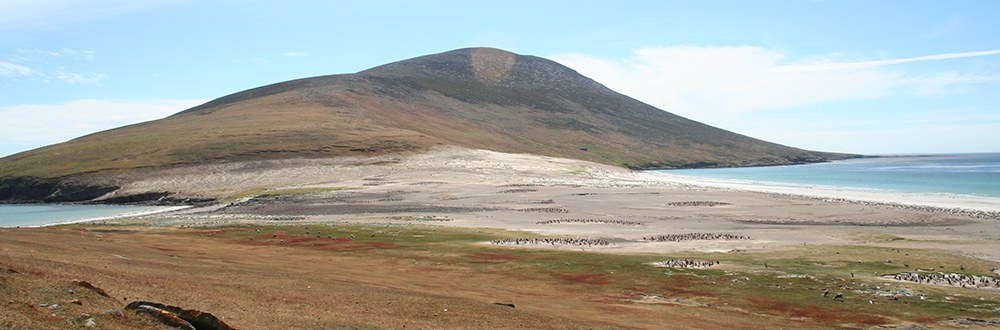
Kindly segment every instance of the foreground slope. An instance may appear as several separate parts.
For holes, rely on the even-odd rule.
[[[188,166],[237,161],[367,155],[424,151],[436,145],[455,145],[471,148],[572,158],[632,168],[660,168],[768,165],[823,161],[851,156],[807,151],[758,140],[676,116],[613,91],[564,66],[545,59],[486,48],[471,48],[426,56],[389,64],[354,74],[315,77],[266,86],[226,96],[166,118],[105,131],[0,159],[0,200],[35,200],[60,201],[87,200],[117,189],[118,183],[92,182],[84,186],[66,184],[97,174],[128,172],[138,169]]]

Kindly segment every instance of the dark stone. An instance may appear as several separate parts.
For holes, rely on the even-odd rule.
[[[166,325],[186,330],[199,330],[185,320],[179,317],[175,314],[162,309],[146,305],[139,305],[132,309],[136,311],[137,314],[147,314],[157,319],[162,323]],[[131,305],[125,309],[130,309]]]
[[[102,296],[111,298],[110,297],[110,295],[104,290],[86,281],[80,280],[76,280],[75,282],[80,286],[89,289]]]
[[[13,203],[34,202],[56,203],[63,202],[74,202],[85,201],[100,197],[120,188],[116,186],[109,186],[91,185],[71,183],[66,180],[50,178],[26,177],[2,177],[0,181],[0,201]]]
[[[125,307],[126,310],[134,310],[138,313],[145,313],[161,319],[164,323],[173,326],[177,326],[186,329],[182,323],[178,323],[174,318],[182,320],[193,330],[235,330],[211,314],[203,312],[198,310],[184,309],[180,307],[167,305],[146,301],[134,301]],[[179,325],[175,325],[167,322],[173,322]]]
[[[492,303],[496,305],[503,306],[513,308],[515,308],[515,305],[511,303],[507,303],[496,302]]]

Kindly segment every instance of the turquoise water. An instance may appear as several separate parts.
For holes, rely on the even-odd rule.
[[[892,157],[857,159],[802,165],[766,167],[677,170],[665,170],[661,172],[672,174],[721,179],[730,179],[838,190],[868,190],[907,193],[925,194],[964,195],[1000,198],[1000,152],[987,154],[958,154],[906,157]]]
[[[88,219],[101,218],[124,214],[141,213],[166,209],[168,207],[156,206],[117,206],[95,205],[59,205],[37,204],[16,204],[6,205],[0,204],[0,227],[39,226],[78,221]]]

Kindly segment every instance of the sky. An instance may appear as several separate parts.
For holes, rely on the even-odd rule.
[[[157,119],[225,95],[260,86],[299,78],[357,72],[386,63],[468,47],[492,47],[555,60],[614,90],[675,114],[748,136],[804,149],[877,155],[902,154],[1000,152],[1000,1],[870,1],[824,0],[724,1],[457,1],[50,0],[4,0],[0,2],[0,157],[120,126]]]

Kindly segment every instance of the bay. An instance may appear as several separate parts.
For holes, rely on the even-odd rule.
[[[868,191],[928,195],[956,195],[980,197],[1000,198],[1000,153],[985,153],[981,154],[958,154],[915,156],[899,156],[855,159],[803,165],[764,167],[700,169],[659,171],[670,174],[707,178],[749,181],[757,183],[818,189]]]
[[[81,205],[43,204],[0,204],[0,227],[32,227],[84,221],[94,219],[103,219],[117,216],[130,215],[139,215],[160,212],[174,209],[178,207],[154,206]]]

